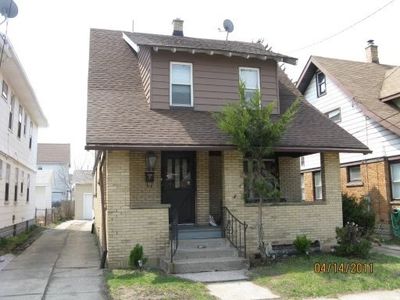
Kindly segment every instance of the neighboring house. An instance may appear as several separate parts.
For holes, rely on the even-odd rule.
[[[375,212],[377,221],[382,232],[388,232],[390,224],[390,213],[393,207],[400,206],[400,67],[381,64],[379,62],[377,46],[370,40],[366,50],[367,62],[360,62],[312,56],[305,67],[298,82],[298,88],[304,95],[305,99],[329,118],[370,148],[373,152],[366,155],[354,153],[340,153],[342,192],[357,196],[366,198]],[[321,195],[318,191],[321,185],[320,176],[320,155],[315,155],[301,157],[301,165],[305,200],[311,200],[318,201]]]
[[[266,50],[262,44],[183,37],[182,21],[174,19],[174,32],[172,36],[95,29],[91,30],[89,69],[86,150],[96,150],[94,203],[95,227],[103,252],[110,268],[127,266],[129,253],[136,243],[142,244],[150,263],[157,264],[172,272],[186,272],[242,268],[247,262],[242,258],[257,254],[257,199],[249,196],[250,187],[244,184],[243,172],[250,172],[252,165],[245,160],[226,136],[218,128],[213,114],[229,103],[238,101],[239,78],[246,82],[246,94],[250,96],[259,88],[262,93],[262,104],[276,102],[276,119],[300,94],[280,68],[278,62],[296,63],[293,58]],[[325,250],[335,243],[335,228],[342,225],[339,164],[339,152],[369,152],[368,148],[321,114],[309,104],[302,102],[295,118],[276,149],[276,156],[265,159],[266,166],[279,177],[282,200],[277,203],[265,203],[263,208],[265,241],[273,243],[292,243],[298,234],[307,234],[309,238],[319,241]],[[316,203],[302,202],[299,157],[304,154],[323,152],[323,166],[321,179],[324,184],[323,201]],[[210,214],[220,226],[208,227]],[[223,236],[231,241],[233,246],[228,246]],[[175,242],[178,233],[179,243]]]
[[[52,170],[54,178],[53,182],[52,191],[52,204],[63,200],[70,200],[71,196],[71,181],[69,172],[70,164],[70,144],[48,143],[38,143],[38,151],[37,166],[38,170]]]
[[[36,178],[35,197],[36,216],[44,216],[46,213],[46,208],[49,213],[52,207],[52,189],[54,182],[54,174],[53,170],[38,170]]]
[[[47,127],[47,121],[40,107],[37,99],[14,49],[9,40],[3,34],[0,39],[0,47],[4,48],[2,55],[3,60],[0,65],[0,192],[0,237],[16,234],[25,229],[34,222],[35,206],[35,190],[37,145],[38,127]],[[2,44],[6,40],[6,45]]]
[[[75,219],[79,219],[92,220],[94,215],[93,210],[93,170],[74,170],[72,177],[72,200],[75,201]]]

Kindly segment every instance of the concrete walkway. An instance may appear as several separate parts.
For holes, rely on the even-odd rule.
[[[391,256],[399,257],[400,259],[400,246],[396,245],[389,245],[383,244],[380,246],[375,246],[373,247],[373,251],[383,254]]]
[[[46,299],[72,299],[76,300],[83,299],[87,300],[94,299],[98,300],[107,299],[105,291],[103,272],[99,268],[99,256],[94,236],[90,234],[91,222],[85,221],[69,221],[62,224],[55,229],[50,229],[43,232],[42,236],[20,255],[13,259],[0,273],[0,299],[20,300],[25,299],[33,300]]]

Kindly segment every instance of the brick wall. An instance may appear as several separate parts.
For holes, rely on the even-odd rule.
[[[209,168],[209,153],[206,151],[197,152],[196,178],[197,176],[196,207],[196,223],[202,225],[208,225],[209,207],[209,180],[208,176]]]
[[[342,225],[341,195],[340,190],[339,158],[337,153],[327,153],[322,156],[324,178],[329,178],[329,182],[326,185],[326,201],[317,204],[304,202],[267,205],[263,206],[264,240],[267,242],[277,243],[292,242],[300,234],[307,234],[309,238],[320,241],[324,248],[335,243],[335,228]],[[258,205],[253,205],[245,204],[243,198],[242,158],[239,152],[235,151],[224,151],[223,156],[223,177],[224,181],[223,190],[223,199],[224,205],[230,209],[235,216],[249,224],[247,235],[248,253],[257,253],[257,232],[256,228],[258,212]]]
[[[108,264],[110,268],[125,267],[127,266],[129,254],[137,242],[143,245],[145,254],[150,259],[150,263],[156,264],[159,257],[165,255],[166,247],[168,243],[169,234],[168,215],[168,208],[131,209],[131,194],[130,185],[132,178],[130,159],[132,154],[135,160],[135,155],[125,151],[114,151],[108,152],[106,162],[107,166],[106,181],[107,216]],[[144,173],[140,172],[142,176],[142,180],[144,183]],[[135,169],[134,162],[133,169]]]
[[[210,213],[215,219],[219,223],[221,219],[222,199],[222,159],[221,155],[218,155],[211,153],[209,157],[209,195],[210,209]]]
[[[290,202],[299,201],[301,200],[301,179],[299,175],[300,173],[300,167],[299,158],[283,157],[279,157],[279,165],[280,187],[281,192],[283,198]]]

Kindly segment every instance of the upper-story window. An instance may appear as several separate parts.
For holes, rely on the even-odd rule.
[[[8,86],[7,84],[3,79],[2,84],[2,95],[3,99],[7,100],[8,98]]]
[[[13,122],[15,103],[15,98],[13,94],[11,97],[11,99],[9,107],[9,122],[8,127],[11,131],[13,128]]]
[[[336,108],[338,109],[335,109],[331,111],[330,111],[325,114],[328,118],[336,123],[342,122],[341,121],[341,112],[340,108]]]
[[[260,76],[259,69],[257,68],[240,67],[239,70],[239,75],[240,81],[244,83],[245,87],[245,96],[246,100],[250,100],[259,89],[260,91]]]
[[[27,127],[28,117],[27,113],[25,110],[24,119],[23,132],[24,138],[26,135],[26,131]]]
[[[19,105],[18,116],[18,123],[17,134],[18,138],[21,138],[22,128],[23,109],[21,105]]]
[[[193,82],[192,65],[191,63],[171,62],[170,65],[170,106],[178,106],[189,107],[193,106]]]
[[[317,96],[320,97],[326,94],[326,79],[325,74],[319,71],[319,72],[316,73],[316,77],[317,91]]]

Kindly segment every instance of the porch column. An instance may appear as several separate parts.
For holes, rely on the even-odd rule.
[[[209,207],[209,155],[208,151],[199,151],[195,154],[197,154],[197,177],[197,185],[196,187],[197,191],[196,196],[197,194],[196,201],[196,223],[202,225],[208,225]]]
[[[243,192],[244,187],[243,168],[243,158],[240,152],[235,150],[228,151],[224,151],[223,154],[223,205],[229,208],[233,213],[242,211],[241,207],[245,206],[244,205]]]
[[[342,210],[341,191],[340,170],[339,153],[334,153],[329,152],[325,153],[321,153],[321,177],[323,189],[323,199],[330,205],[334,205],[337,207],[337,211],[341,220],[342,220]]]
[[[120,209],[130,209],[130,184],[129,151],[108,151],[106,158],[106,189],[107,211],[114,211]]]

